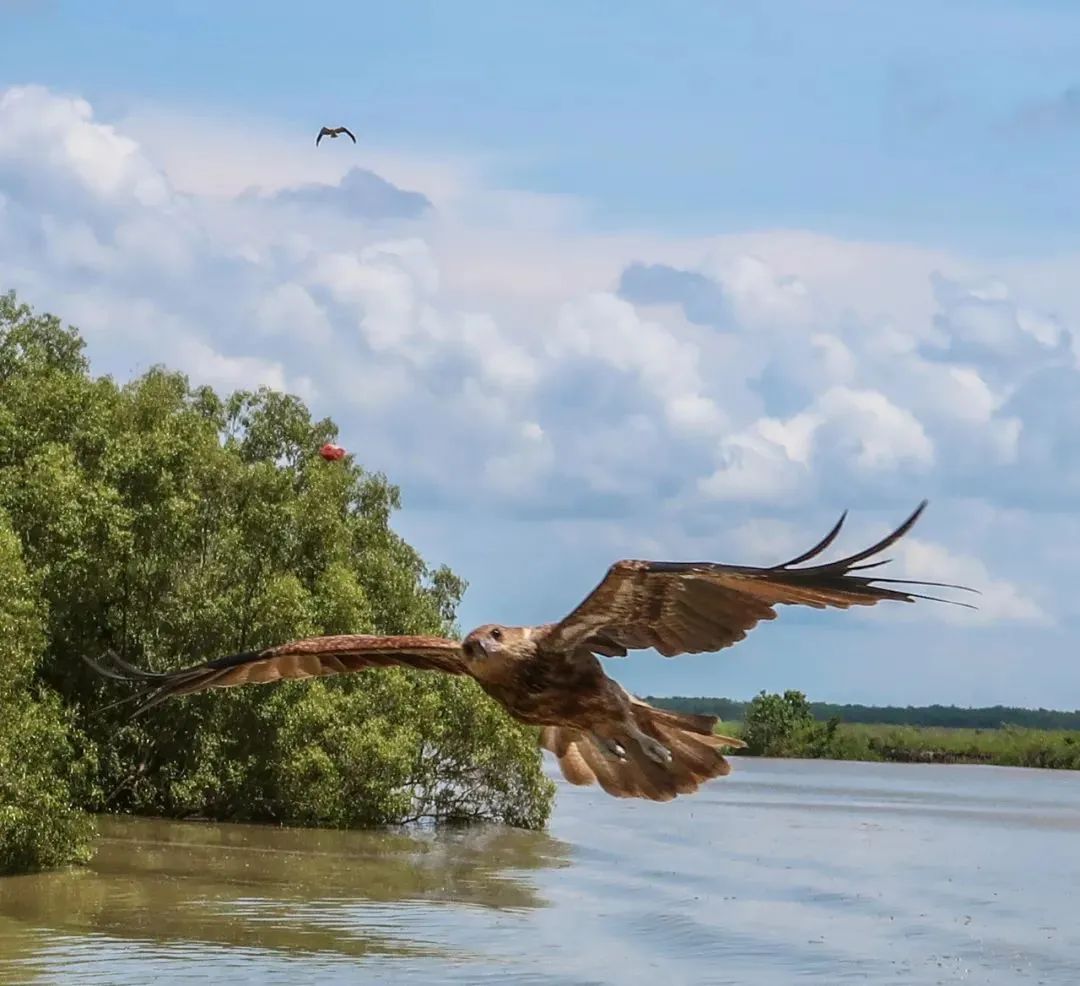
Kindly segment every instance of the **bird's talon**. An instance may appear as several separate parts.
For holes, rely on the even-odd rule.
[[[672,762],[672,754],[667,748],[657,741],[650,738],[646,741],[642,742],[643,749],[648,756],[656,762],[667,765]]]
[[[618,741],[594,735],[593,738],[601,750],[609,759],[613,759],[620,762],[625,762],[628,758],[625,749]]]

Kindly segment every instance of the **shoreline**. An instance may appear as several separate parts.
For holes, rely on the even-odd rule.
[[[825,759],[850,761],[943,764],[974,764],[1066,770],[1080,770],[1080,731],[1032,729],[1006,726],[998,729],[977,729],[815,722],[759,750],[744,749],[725,751],[725,756],[762,756],[798,759]],[[743,723],[721,722],[715,727],[717,733],[743,738]]]

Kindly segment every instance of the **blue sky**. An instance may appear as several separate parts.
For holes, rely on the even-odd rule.
[[[266,3],[254,17],[245,6],[198,2],[77,4],[22,1],[6,16],[2,72],[12,83],[41,77],[81,93],[106,110],[141,98],[275,120],[306,132],[313,118],[346,117],[379,140],[433,154],[447,149],[493,156],[499,177],[528,188],[586,196],[601,223],[708,232],[756,226],[802,226],[857,235],[922,238],[986,252],[1068,243],[1080,190],[1080,126],[1064,114],[1056,127],[1024,119],[1043,106],[1047,121],[1075,79],[1080,49],[1080,12],[1070,2],[931,2],[891,5],[823,0],[813,3],[648,3],[602,4],[408,3]]]
[[[1080,466],[1078,386],[1080,138],[1080,8],[1068,3],[809,3],[345,4],[91,4],[0,1],[0,285],[84,328],[97,369],[126,376],[161,359],[221,388],[264,382],[292,389],[335,418],[360,458],[402,484],[406,505],[398,526],[433,561],[448,561],[471,581],[461,622],[550,620],[575,604],[616,556],[688,557],[769,563],[813,541],[849,506],[852,546],[901,519],[924,494],[933,501],[896,573],[965,581],[987,590],[980,615],[787,613],[727,653],[668,662],[646,654],[611,669],[638,692],[749,695],[761,688],[801,687],[817,699],[1080,705],[1076,604],[1065,588],[1076,578]],[[322,123],[347,122],[360,142],[312,144]]]

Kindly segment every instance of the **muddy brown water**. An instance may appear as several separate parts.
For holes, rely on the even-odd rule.
[[[436,833],[340,832],[102,817],[97,856],[88,868],[0,880],[0,982],[48,984],[313,983],[732,984],[951,983],[1080,983],[1080,773],[990,767],[740,760],[733,774],[697,795],[665,805],[619,800],[562,784],[549,831],[532,833],[495,827]]]

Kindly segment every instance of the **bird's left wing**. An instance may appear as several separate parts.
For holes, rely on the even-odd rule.
[[[319,132],[316,139],[316,145],[318,146],[321,139],[325,136],[332,134],[332,131],[328,128],[324,126]]]
[[[778,566],[762,568],[707,562],[668,562],[625,560],[613,564],[603,580],[572,613],[549,629],[544,646],[553,652],[572,653],[582,648],[608,656],[624,656],[629,650],[651,648],[666,656],[719,651],[743,639],[759,621],[776,618],[776,604],[802,605],[820,609],[875,605],[884,599],[911,602],[920,597],[972,608],[968,604],[912,592],[902,586],[935,586],[973,591],[962,586],[850,574],[858,570],[876,567],[886,561],[859,564],[888,547],[910,530],[926,505],[925,500],[899,528],[873,546],[841,560],[797,568],[826,549],[840,532],[846,513],[826,536],[810,550]]]
[[[424,636],[339,635],[301,639],[260,650],[229,655],[171,672],[149,672],[136,668],[114,656],[115,670],[103,667],[84,657],[98,672],[111,678],[143,685],[143,689],[132,698],[142,699],[136,711],[141,712],[172,697],[210,689],[320,677],[395,666],[453,674],[467,674],[459,643],[447,638]]]
[[[339,132],[345,133],[351,138],[353,143],[356,144],[356,139],[352,132],[348,128],[343,126],[339,128]]]

